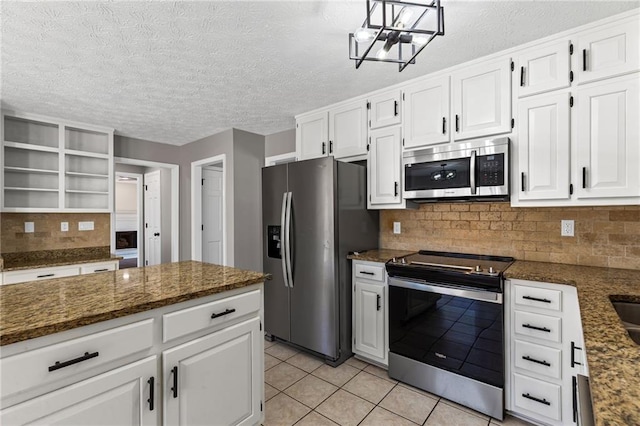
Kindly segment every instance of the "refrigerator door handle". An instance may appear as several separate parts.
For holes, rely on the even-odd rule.
[[[285,235],[286,247],[286,258],[287,280],[289,288],[293,288],[294,284],[292,274],[292,252],[290,236],[291,234],[291,224],[292,202],[292,192],[288,192],[287,198],[286,221]]]
[[[286,216],[288,196],[288,192],[284,192],[283,195],[281,214],[281,233],[280,237],[281,251],[281,260],[283,275],[284,283],[285,287],[288,287],[288,279],[286,258],[287,250],[287,246],[288,240],[284,238],[285,231],[286,227]]]

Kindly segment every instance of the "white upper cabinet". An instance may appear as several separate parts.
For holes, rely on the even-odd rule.
[[[450,142],[450,135],[449,110],[450,112],[449,75],[420,82],[405,88],[403,94],[404,117],[403,124],[404,150]]]
[[[329,155],[333,155],[336,158],[343,158],[366,154],[367,136],[367,112],[366,101],[363,99],[340,106],[329,110]]]
[[[574,52],[574,68],[577,74],[577,82],[581,84],[638,70],[640,66],[640,50],[639,35],[640,21],[635,17],[625,22],[609,25],[600,30],[585,32],[578,37],[577,48]]]
[[[543,47],[528,50],[519,55],[516,65],[518,92],[518,97],[523,97],[531,95],[559,89],[569,87],[570,83],[570,43],[567,39],[563,41]]]
[[[454,139],[459,140],[510,132],[511,128],[511,59],[503,59],[499,61],[479,64],[457,72],[452,75],[453,99]]]
[[[376,129],[392,125],[401,124],[402,120],[401,111],[401,90],[397,89],[373,96],[369,99],[370,107],[370,112],[369,117],[370,123],[370,129]]]
[[[574,154],[577,159],[577,166],[574,172],[578,198],[619,197],[640,197],[640,94],[638,73],[632,75],[604,81],[579,88],[577,95],[578,119],[577,137]]]
[[[322,111],[322,112],[311,114],[298,118],[296,125],[296,149],[299,160],[304,160],[326,156],[328,151],[327,147],[328,141],[328,111]]]
[[[513,191],[518,191],[519,200],[564,199],[569,199],[570,173],[569,169],[570,139],[569,119],[570,115],[569,93],[560,93],[531,98],[519,102],[518,120],[519,124],[518,141],[518,156],[520,176]]]
[[[378,129],[370,132],[370,145],[368,166],[369,180],[368,186],[370,197],[369,207],[371,208],[376,205],[382,205],[378,208],[388,208],[388,205],[401,204],[403,200],[401,192],[402,188],[401,173],[401,130],[399,126]]]

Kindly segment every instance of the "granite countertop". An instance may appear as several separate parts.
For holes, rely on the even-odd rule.
[[[374,249],[365,251],[355,252],[347,256],[348,259],[366,261],[385,263],[395,257],[400,257],[415,253],[415,251],[410,251],[390,249]]]
[[[110,272],[0,286],[0,346],[18,342],[165,306],[263,282],[268,276],[262,273],[191,261],[185,261],[140,268],[131,268]]]
[[[0,257],[0,271],[12,271],[77,264],[98,262],[122,259],[122,257],[111,254],[109,245],[102,247],[94,247],[74,249],[48,250],[27,252],[5,253]]]
[[[505,278],[511,278],[554,283],[571,285],[577,288],[590,380],[591,392],[596,425],[640,425],[640,346],[635,344],[628,335],[611,303],[611,299],[640,303],[640,271],[525,261],[516,261],[505,273]]]

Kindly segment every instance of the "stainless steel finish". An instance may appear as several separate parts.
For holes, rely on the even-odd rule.
[[[626,330],[631,338],[636,344],[640,345],[640,303],[612,301],[612,303]]]
[[[471,152],[470,167],[470,188],[472,196],[477,194],[476,179],[476,150],[472,150]]]
[[[503,294],[486,291],[477,291],[445,286],[441,284],[434,284],[426,282],[421,282],[414,279],[406,280],[395,277],[391,277],[389,280],[389,286],[393,286],[410,289],[460,297],[499,304],[503,304]]]
[[[503,407],[504,395],[503,389],[499,388],[426,364],[414,360],[394,353],[389,352],[389,367],[388,374],[392,378],[446,398],[498,419],[502,420],[504,415]]]
[[[595,423],[592,405],[590,387],[589,382],[589,378],[580,374],[577,375],[578,409],[578,426],[593,426]]]
[[[292,199],[292,193],[288,191],[287,196],[286,210],[285,217],[285,236],[284,241],[286,242],[285,261],[286,259],[287,282],[289,287],[293,288],[294,285],[292,269],[292,263],[291,258],[292,258],[291,235],[291,221]]]
[[[288,274],[286,258],[288,240],[285,240],[281,234],[281,240],[280,240],[282,256],[281,259],[284,282],[285,287],[289,287],[288,280]],[[287,202],[288,198],[288,192],[284,192],[283,195],[281,214],[281,232],[286,229],[286,217],[285,213],[287,210],[288,206]]]

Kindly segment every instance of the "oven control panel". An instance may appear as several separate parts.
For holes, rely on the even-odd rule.
[[[478,186],[499,186],[504,185],[504,154],[493,154],[491,155],[477,156]]]

